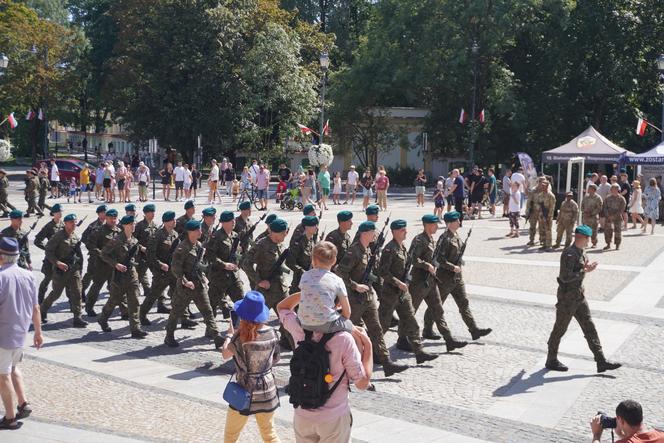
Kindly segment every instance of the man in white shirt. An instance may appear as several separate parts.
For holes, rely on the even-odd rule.
[[[346,201],[343,203],[346,204],[350,198],[351,201],[351,205],[354,204],[356,193],[357,183],[359,179],[359,175],[355,169],[355,165],[351,165],[347,177],[346,191],[347,195]]]
[[[503,217],[509,217],[509,206],[510,196],[511,182],[512,170],[508,168],[505,172],[502,180],[503,200]]]
[[[50,198],[59,198],[59,187],[60,177],[59,170],[55,161],[55,159],[51,159],[50,181],[51,189],[51,194]]]
[[[511,181],[519,184],[519,190],[522,194],[521,201],[522,199],[522,208],[525,199],[528,195],[528,188],[526,184],[526,179],[523,173],[523,167],[519,167],[518,171],[511,176]]]
[[[253,161],[252,159],[252,164],[249,168],[249,172],[252,180],[252,183],[256,183],[256,179],[258,174],[260,171],[260,167],[256,159],[254,159]]]
[[[217,187],[219,179],[219,168],[215,159],[212,159],[211,164],[211,169],[208,180],[209,192],[208,200],[208,204],[212,204],[216,199],[217,191]],[[221,203],[221,197],[220,200]]]
[[[184,198],[184,188],[183,188],[185,177],[186,171],[181,161],[177,165],[178,166],[174,169],[174,173],[175,189],[176,191],[175,200],[180,202],[180,198]]]

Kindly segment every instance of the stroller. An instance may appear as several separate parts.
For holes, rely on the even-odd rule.
[[[298,188],[289,189],[285,194],[284,198],[280,201],[280,208],[283,209],[293,210],[297,207],[298,210],[302,210],[303,206],[300,197],[300,192]]]

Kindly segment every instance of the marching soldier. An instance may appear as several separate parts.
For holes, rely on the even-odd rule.
[[[338,228],[332,231],[326,236],[325,240],[334,244],[337,249],[336,267],[351,245],[351,240],[349,232],[353,224],[352,220],[353,216],[352,212],[345,210],[337,213]]]
[[[1,231],[0,234],[5,237],[11,237],[16,239],[19,245],[19,253],[18,266],[25,269],[32,271],[31,260],[29,249],[28,238],[29,231],[22,229],[23,217],[23,212],[19,210],[12,210],[9,215],[10,219],[10,225]]]
[[[27,177],[25,181],[26,186],[24,191],[25,199],[28,204],[28,208],[25,214],[26,219],[35,211],[40,217],[44,215],[42,210],[37,206],[37,201],[39,186],[39,182],[36,176],[37,172],[33,169],[26,171]]]
[[[408,366],[394,363],[390,358],[383,337],[383,331],[380,324],[376,295],[371,285],[362,282],[362,278],[371,258],[370,242],[375,241],[376,229],[374,222],[367,221],[360,224],[358,230],[359,234],[359,240],[353,243],[339,263],[336,272],[344,281],[346,285],[351,309],[351,321],[356,325],[364,325],[371,340],[375,356],[375,360],[383,366],[385,377],[407,370]]]
[[[277,214],[273,213],[268,215],[267,216],[265,220],[266,229],[256,237],[255,242],[257,243],[263,238],[269,236],[270,232],[269,228],[269,224],[277,218]]]
[[[196,210],[195,205],[193,200],[186,201],[184,207],[186,213],[176,219],[175,229],[182,240],[187,235],[186,233],[185,226],[188,221],[193,220],[194,215]]]
[[[434,322],[446,343],[446,348],[448,352],[465,347],[467,342],[454,339],[445,321],[443,307],[435,280],[436,268],[432,265],[435,249],[433,237],[438,230],[438,224],[440,220],[437,216],[429,214],[422,217],[423,231],[414,238],[411,245],[413,259],[412,280],[409,286],[414,310],[416,312],[423,300],[427,306],[424,316],[424,326],[422,330],[422,337],[426,339],[439,340],[440,336],[434,333],[433,328]],[[396,348],[406,351],[413,352],[406,336],[400,330]]]
[[[98,322],[103,332],[111,332],[108,320],[115,307],[119,305],[126,299],[128,308],[128,316],[131,333],[131,337],[141,339],[148,335],[145,331],[141,330],[139,322],[139,303],[138,298],[140,291],[140,285],[136,268],[136,255],[141,247],[138,241],[133,235],[135,228],[135,220],[133,216],[125,215],[120,222],[122,231],[105,245],[101,252],[101,260],[113,269],[110,287],[110,295],[101,312]]]
[[[166,336],[164,342],[168,347],[176,347],[180,345],[175,339],[174,334],[178,319],[182,318],[187,307],[193,301],[202,315],[206,325],[205,336],[214,340],[215,348],[223,346],[223,340],[218,331],[211,308],[208,293],[208,282],[201,265],[203,247],[199,240],[201,236],[201,222],[194,220],[189,220],[185,225],[186,236],[177,247],[173,256],[171,271],[176,276],[176,287],[172,302],[172,308],[166,326]]]
[[[289,244],[289,247],[292,247],[295,242],[298,241],[301,236],[304,235],[305,228],[302,222],[297,225],[293,231]],[[306,204],[303,209],[303,217],[311,216],[315,216],[316,212],[315,208],[313,204]]]
[[[82,301],[86,301],[85,293],[92,281],[95,267],[94,258],[93,254],[90,252],[93,246],[89,243],[90,241],[92,232],[105,224],[107,207],[106,205],[101,205],[96,208],[97,219],[88,225],[81,236],[81,240],[88,251],[88,266],[85,274],[82,280]]]
[[[540,190],[534,200],[533,204],[539,207],[539,223],[540,239],[543,243],[540,248],[548,250],[552,249],[552,233],[553,219],[556,202],[555,196],[550,189],[548,180],[541,180],[539,186],[540,186]]]
[[[303,232],[299,239],[289,245],[289,253],[286,259],[287,266],[293,271],[293,276],[290,288],[290,295],[300,291],[299,285],[302,274],[311,268],[312,258],[314,243],[314,237],[318,230],[319,220],[315,215],[308,215],[303,218],[301,224],[303,227]]]
[[[240,246],[244,255],[247,252],[251,242],[252,244],[252,239],[250,235],[246,235],[249,228],[249,218],[252,212],[251,209],[251,203],[248,201],[244,201],[239,205],[240,213],[235,219],[236,223],[235,224],[234,230],[241,238]]]
[[[2,217],[8,217],[11,210],[16,210],[16,208],[8,202],[8,194],[9,182],[6,176],[6,172],[4,169],[0,169],[0,211],[2,211]]]
[[[570,246],[572,239],[572,233],[575,225],[578,218],[579,208],[578,204],[573,199],[573,194],[571,191],[566,193],[566,200],[562,203],[558,213],[557,224],[557,238],[554,248],[560,247],[563,234],[565,234],[565,248]]]
[[[417,364],[436,359],[437,355],[426,353],[423,349],[420,336],[420,330],[414,315],[414,310],[407,282],[404,276],[408,259],[408,253],[403,243],[407,235],[406,220],[399,219],[393,221],[390,225],[393,238],[385,247],[381,254],[379,269],[379,273],[384,282],[381,290],[378,312],[383,334],[389,329],[393,314],[396,309],[400,320],[398,328],[399,336],[406,336],[416,357]]]
[[[582,213],[582,223],[592,229],[591,247],[593,248],[597,246],[598,223],[598,219],[603,211],[603,201],[601,196],[596,193],[597,187],[593,182],[588,187],[588,194],[583,198],[581,207]]]
[[[69,213],[64,219],[64,225],[49,240],[45,248],[46,254],[46,259],[49,263],[53,272],[53,287],[50,293],[40,304],[41,319],[44,324],[48,322],[47,315],[48,311],[53,304],[61,295],[64,289],[69,302],[71,311],[74,315],[73,326],[79,328],[85,328],[88,323],[81,319],[81,273],[83,262],[83,256],[80,247],[81,242],[75,232],[77,216]],[[57,203],[51,210],[56,210]]]
[[[576,318],[597,363],[597,369],[599,373],[619,368],[622,364],[606,361],[601,345],[584,293],[583,281],[586,273],[594,271],[597,266],[596,262],[590,263],[584,251],[592,234],[591,228],[583,224],[575,229],[574,244],[564,250],[561,256],[558,284],[556,311],[556,319],[548,341],[548,354],[546,364],[547,369],[555,371],[568,371],[567,367],[559,361],[557,357],[560,341],[567,330],[572,318]],[[618,224],[623,220],[618,219]]]
[[[50,189],[50,182],[47,176],[48,170],[44,169],[39,171],[38,176],[38,206],[42,211],[45,209],[51,209],[51,207],[46,204],[46,198],[48,193]]]
[[[604,203],[604,206],[606,210],[606,220],[604,229],[604,233],[606,245],[602,250],[609,250],[611,246],[611,241],[615,230],[615,240],[616,250],[618,250],[621,243],[622,237],[621,231],[622,229],[622,219],[626,204],[626,200],[620,193],[620,185],[614,182],[611,186],[610,194],[607,197]]]
[[[378,223],[379,217],[379,213],[380,209],[378,205],[372,204],[365,209],[366,221],[370,221],[374,223]],[[351,244],[356,243],[359,239],[361,232],[357,231],[353,239]],[[373,245],[373,241],[372,239],[371,245]]]
[[[216,209],[213,207],[206,208],[202,211],[203,221],[201,225],[201,229],[202,233],[200,240],[201,244],[206,246],[214,232],[214,226],[216,213]]]
[[[64,228],[64,223],[61,221],[62,217],[62,208],[60,204],[54,204],[50,211],[50,215],[54,218],[42,227],[42,229],[36,234],[34,242],[35,246],[43,250],[45,250],[44,240],[48,241],[59,231]],[[38,300],[40,304],[43,301],[47,290],[52,278],[53,269],[50,261],[45,257],[41,271],[44,275],[44,278],[40,284],[38,294]]]
[[[146,299],[151,296],[151,284],[147,274],[149,267],[147,252],[151,240],[157,232],[158,228],[154,221],[156,206],[153,204],[146,204],[143,208],[144,218],[136,224],[134,235],[141,246],[141,250],[137,254],[137,272],[139,280],[143,290],[143,294]],[[167,313],[171,311],[164,305],[164,298],[162,293],[158,299],[158,312]],[[125,206],[126,214],[132,216],[129,212]],[[132,204],[134,211],[135,213],[135,205]]]
[[[228,295],[233,302],[242,299],[245,291],[239,272],[238,260],[239,254],[238,249],[233,251],[233,245],[239,235],[234,231],[235,219],[232,211],[223,211],[220,215],[221,228],[215,232],[207,246],[206,253],[206,258],[210,266],[210,300],[213,314],[216,314],[216,309],[221,308],[226,319],[230,314],[228,304],[225,300]]]
[[[468,328],[474,341],[492,332],[492,328],[479,328],[476,323],[470,309],[462,274],[462,263],[460,260],[460,254],[463,243],[457,232],[460,225],[460,220],[461,214],[455,211],[445,213],[444,218],[447,228],[439,240],[442,244],[437,258],[439,265],[436,274],[441,301],[443,306],[449,294],[451,294],[458,308],[464,322]]]
[[[291,272],[283,263],[288,252],[282,245],[288,233],[288,225],[285,220],[278,218],[270,224],[270,235],[262,240],[253,247],[242,257],[241,266],[247,275],[250,281],[256,282],[256,289],[264,295],[267,306],[276,312],[276,305],[287,296],[288,287],[283,274]],[[283,348],[290,350],[292,347],[289,341],[287,332],[280,326],[281,335],[280,344]]]

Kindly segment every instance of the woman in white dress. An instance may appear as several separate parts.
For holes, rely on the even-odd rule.
[[[337,205],[341,204],[340,201],[340,195],[342,191],[342,183],[341,174],[338,170],[335,174],[333,181],[333,203]]]
[[[192,173],[190,169],[188,164],[184,164],[185,171],[183,187],[185,194],[185,199],[189,199],[191,195],[191,187],[193,178]]]
[[[642,192],[640,183],[638,180],[634,180],[632,184],[632,188],[633,190],[629,205],[629,212],[631,215],[633,225],[631,229],[636,229],[636,225],[637,221],[643,225],[643,220],[642,215],[644,211],[642,203]]]

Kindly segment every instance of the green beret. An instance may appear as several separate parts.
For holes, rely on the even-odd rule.
[[[239,204],[239,209],[242,210],[247,210],[251,209],[251,205],[250,201],[244,201]]]
[[[202,212],[203,216],[215,216],[216,214],[216,208],[212,207],[207,207],[209,208],[205,208]]]
[[[64,217],[64,222],[69,222],[78,220],[75,214],[69,214]]]
[[[302,220],[302,225],[305,227],[317,226],[319,223],[318,217],[314,216],[305,216]]]
[[[162,222],[167,222],[175,220],[176,215],[174,211],[167,211],[163,213],[162,218]]]
[[[16,210],[12,210],[9,215],[10,219],[16,219],[23,218],[23,212],[15,209]]]
[[[581,226],[577,226],[575,230],[575,234],[582,235],[588,237],[592,236],[592,228],[586,225],[579,225]]]
[[[278,218],[276,219],[270,223],[269,227],[272,232],[277,233],[284,232],[288,227],[288,225],[286,221],[282,219]]]
[[[455,211],[451,211],[444,214],[444,221],[447,223],[456,221],[460,219],[461,218],[461,214],[459,212]]]
[[[365,221],[359,225],[358,231],[361,233],[371,231],[375,231],[376,229],[375,223],[370,221]]]
[[[407,226],[407,222],[405,220],[401,219],[398,219],[391,222],[390,227],[391,230],[396,230],[404,228]]]
[[[193,231],[197,230],[201,228],[201,224],[199,220],[190,220],[185,223],[185,230],[188,231]]]
[[[190,209],[195,207],[195,204],[193,200],[189,200],[185,203],[184,208],[185,210]]]
[[[431,214],[427,214],[423,216],[422,219],[423,224],[437,224],[440,220],[438,216]]]
[[[374,204],[373,204],[371,205],[370,205],[366,208],[365,213],[367,215],[375,215],[379,213],[379,206]]]
[[[132,203],[133,204],[127,204],[124,209],[125,209],[126,212],[136,212],[136,205]]]
[[[50,214],[52,215],[56,213],[62,212],[62,205],[58,203],[53,205],[50,210]]]
[[[122,217],[120,221],[120,225],[126,225],[131,224],[135,222],[135,217],[131,215],[126,215]]]
[[[222,222],[228,222],[233,220],[234,218],[235,217],[233,212],[231,211],[226,210],[221,213],[220,216],[219,220]]]
[[[273,213],[267,216],[265,220],[266,225],[268,225],[274,221],[275,219],[276,221],[277,215]]]
[[[148,204],[143,207],[143,213],[154,212],[156,212],[156,206],[153,204]]]
[[[106,212],[106,216],[109,217],[117,217],[118,215],[118,211],[115,209],[111,209],[107,211]]]
[[[315,214],[315,206],[312,204],[308,204],[303,207],[303,215]]]
[[[337,215],[337,221],[339,222],[343,222],[351,220],[353,217],[353,215],[351,211],[343,210],[345,211],[340,211]]]
[[[105,213],[107,210],[107,205],[104,204],[99,206],[96,209],[96,213]]]

